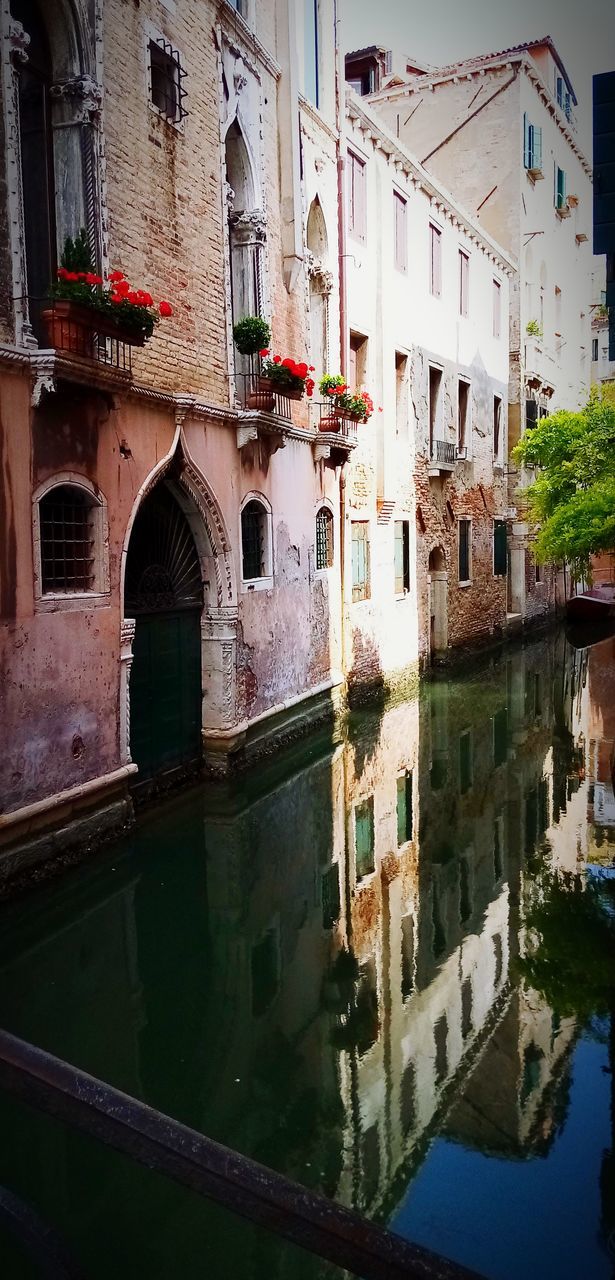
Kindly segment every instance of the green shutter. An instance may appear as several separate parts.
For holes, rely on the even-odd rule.
[[[374,870],[374,825],[373,796],[355,807],[355,842],[356,876],[358,881]]]
[[[531,129],[532,127],[529,123],[527,113],[524,113],[523,119],[524,139],[524,164],[525,168],[531,168]]]
[[[493,572],[495,576],[505,576],[507,572],[507,531],[506,522],[502,520],[494,520],[493,565]]]

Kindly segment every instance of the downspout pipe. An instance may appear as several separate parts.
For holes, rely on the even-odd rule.
[[[348,341],[347,334],[346,240],[345,219],[345,165],[343,145],[344,101],[344,72],[339,41],[339,23],[338,0],[334,0],[335,82],[335,112],[336,134],[338,240],[339,322],[340,369],[343,378],[347,376],[348,361],[347,352]],[[346,564],[346,461],[340,468],[339,509],[341,632],[341,665],[342,673],[346,678],[348,665],[345,586]]]

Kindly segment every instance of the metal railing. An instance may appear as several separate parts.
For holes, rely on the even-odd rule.
[[[53,1116],[182,1185],[287,1240],[365,1280],[480,1280],[478,1274],[409,1242],[351,1210],[218,1143],[60,1059],[0,1029],[0,1087],[14,1097]],[[11,1220],[31,1230],[21,1205],[12,1205]],[[75,1271],[68,1267],[55,1274],[70,1275]],[[41,1223],[34,1225],[40,1241]]]
[[[454,466],[456,458],[456,445],[454,443],[440,439],[434,439],[431,444],[431,461],[438,464],[442,464],[450,466]]]
[[[266,385],[258,369],[245,372],[235,372],[235,381],[237,396],[242,409],[253,410],[273,414],[288,421],[292,421],[292,408],[293,398],[283,394],[271,387]]]
[[[127,375],[132,375],[131,344],[115,334],[100,319],[97,325],[95,311],[89,316],[85,307],[79,308],[73,313],[61,306],[61,300],[33,298],[29,297],[30,320],[35,337],[42,347],[54,349],[68,359],[88,360]]]
[[[346,416],[329,401],[323,402],[313,402],[310,411],[311,420],[314,427],[320,431],[339,435],[348,440],[356,440],[358,433],[358,420]]]

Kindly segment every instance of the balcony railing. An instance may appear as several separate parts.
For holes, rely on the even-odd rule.
[[[310,416],[313,427],[321,432],[335,434],[351,441],[356,441],[358,433],[358,423],[356,419],[346,416],[338,409],[333,408],[330,400],[326,402],[312,402],[310,409]]]
[[[242,409],[259,411],[263,413],[273,414],[287,421],[292,421],[292,403],[297,398],[287,396],[265,385],[258,369],[247,372],[235,372],[236,393]]]
[[[431,443],[431,460],[432,464],[454,467],[457,447],[455,443],[439,439],[434,439]]]
[[[131,355],[131,345],[121,337],[108,332],[102,332],[103,321],[96,322],[96,314],[92,310],[92,316],[84,316],[85,307],[78,309],[77,315],[65,310],[59,301],[29,297],[29,315],[34,334],[41,348],[53,349],[69,360],[90,361],[124,375],[128,378],[132,375]]]

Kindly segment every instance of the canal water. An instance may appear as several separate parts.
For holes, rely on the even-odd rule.
[[[615,806],[612,777],[615,724],[615,641],[575,651],[560,634],[423,685],[416,699],[355,715],[338,735],[314,737],[230,786],[203,785],[143,814],[135,830],[77,869],[0,905],[0,1024],[235,1149],[496,1280],[615,1276],[614,903],[604,870],[615,856]],[[343,1274],[52,1120],[0,1096],[0,1183],[25,1199],[57,1230],[87,1277],[319,1280]],[[37,1274],[8,1235],[0,1233],[0,1275],[20,1280]]]

